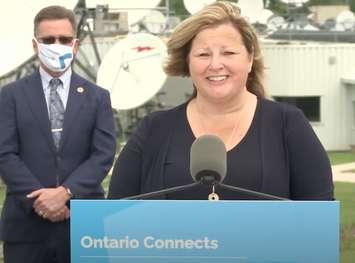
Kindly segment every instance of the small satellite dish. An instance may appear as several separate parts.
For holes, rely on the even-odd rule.
[[[355,20],[354,13],[348,10],[346,10],[341,12],[340,12],[336,18],[336,29],[342,31],[347,31],[352,29],[354,25]]]
[[[125,1],[121,0],[86,0],[86,8],[96,8],[97,5],[108,5],[108,8],[117,12],[127,12],[128,21],[128,25],[133,27],[137,23],[146,15],[153,9],[158,6],[161,0],[129,0]]]
[[[188,0],[183,0],[184,5],[187,11],[191,14],[193,14],[199,11],[205,6],[213,3],[216,0],[192,0],[194,1]]]
[[[146,33],[138,33],[130,35],[116,43],[106,54],[99,68],[97,75],[97,84],[110,91],[113,109],[122,110],[132,109],[140,106],[149,100],[160,90],[166,79],[166,75],[163,70],[162,65],[166,52],[166,45],[159,37]]]
[[[285,20],[282,16],[274,15],[270,17],[267,22],[268,30],[272,31],[276,31],[280,29],[284,26],[285,26]]]
[[[70,9],[74,8],[75,3],[71,0],[38,0],[34,1],[18,0],[12,0],[6,2],[5,6],[3,6],[3,11],[0,17],[0,25],[1,23],[0,32],[1,37],[0,46],[0,56],[3,62],[4,63],[0,63],[0,76],[4,75],[15,69],[34,55],[31,41],[33,37],[33,21],[36,14],[40,9],[49,5],[55,4],[64,6]],[[17,22],[21,20],[21,24]],[[10,25],[12,26],[5,26]]]
[[[254,1],[246,0],[239,0],[236,4],[241,10],[241,15],[246,18],[247,18],[250,23],[255,23],[260,17],[264,7],[263,0],[252,0]]]
[[[163,33],[166,27],[166,19],[164,15],[159,11],[155,10],[151,10],[142,20],[142,22],[145,27],[150,33],[155,34],[159,34]]]

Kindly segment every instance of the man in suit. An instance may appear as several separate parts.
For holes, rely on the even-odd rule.
[[[33,47],[40,61],[39,70],[33,74],[3,87],[0,92],[0,174],[7,187],[6,198],[2,212],[0,230],[1,238],[4,242],[4,258],[6,263],[35,263],[54,262],[59,263],[70,262],[69,220],[70,214],[69,202],[70,198],[89,199],[103,198],[104,194],[101,183],[111,167],[115,151],[115,136],[113,116],[109,95],[107,91],[84,79],[71,71],[71,62],[78,49],[78,41],[75,37],[76,33],[75,17],[72,11],[60,6],[50,6],[41,10],[34,19],[34,30]]]

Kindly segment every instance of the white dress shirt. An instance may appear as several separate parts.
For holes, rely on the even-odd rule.
[[[70,87],[70,83],[72,72],[71,68],[70,68],[64,72],[59,78],[62,82],[62,86],[61,84],[57,89],[57,91],[60,97],[64,107],[65,110],[66,108]],[[48,115],[49,113],[49,100],[50,92],[49,83],[50,81],[53,77],[48,74],[42,67],[41,68],[40,66],[39,71],[41,78],[43,90],[44,92],[47,105]]]

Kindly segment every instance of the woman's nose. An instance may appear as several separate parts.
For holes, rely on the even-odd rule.
[[[223,68],[224,66],[223,62],[220,56],[218,55],[211,55],[210,66],[209,64],[210,69],[214,69],[214,70]]]

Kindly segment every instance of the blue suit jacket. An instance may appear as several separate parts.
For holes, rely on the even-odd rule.
[[[1,239],[7,241],[29,241],[42,240],[48,233],[49,228],[54,224],[39,217],[32,209],[33,201],[26,198],[26,194],[38,189],[63,185],[69,187],[76,198],[99,198],[104,196],[101,183],[111,167],[115,152],[115,135],[112,109],[108,92],[73,73],[64,120],[62,137],[58,151],[55,148],[51,133],[49,117],[39,72],[38,72],[3,87],[0,92],[0,174],[7,187],[6,199],[2,210],[0,234]]]

